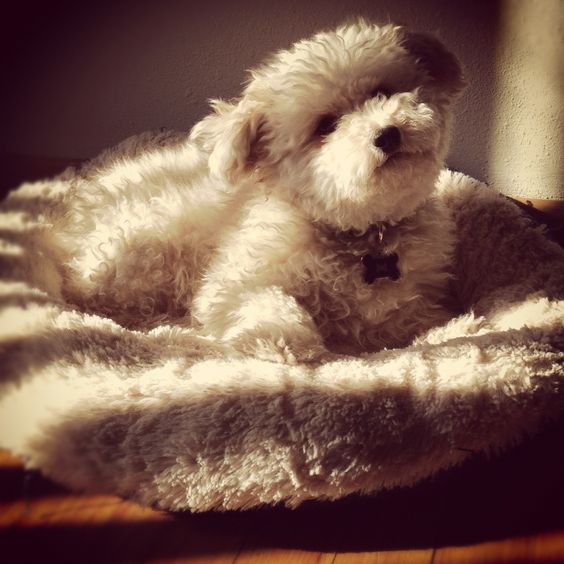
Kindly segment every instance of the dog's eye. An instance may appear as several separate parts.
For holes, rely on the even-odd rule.
[[[391,93],[390,89],[389,89],[384,86],[378,86],[372,91],[370,95],[372,98],[380,96],[386,98],[390,97]]]
[[[315,134],[319,136],[326,136],[333,132],[336,128],[338,123],[338,117],[331,115],[324,115],[320,120],[315,130]]]

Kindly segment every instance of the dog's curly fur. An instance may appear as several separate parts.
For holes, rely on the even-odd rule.
[[[450,105],[464,85],[459,62],[436,39],[392,25],[378,26],[361,20],[297,43],[254,71],[240,98],[230,101],[212,100],[213,112],[194,127],[189,136],[165,133],[134,137],[90,162],[74,177],[72,189],[64,196],[67,215],[52,228],[66,271],[63,287],[66,299],[134,327],[150,327],[166,319],[198,328],[202,333],[247,353],[274,360],[313,360],[330,351],[357,351],[406,345],[414,336],[452,315],[445,304],[454,237],[451,220],[431,194],[447,150],[451,119]],[[380,278],[369,284],[365,281],[360,256],[373,252],[397,255],[400,279]],[[392,127],[399,135],[393,148],[375,140]]]

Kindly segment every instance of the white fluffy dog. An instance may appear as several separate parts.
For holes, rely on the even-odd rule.
[[[202,334],[261,358],[291,362],[318,359],[328,351],[359,352],[406,345],[418,334],[452,316],[445,302],[455,240],[450,219],[432,194],[447,148],[451,121],[450,104],[464,86],[459,63],[436,39],[392,25],[378,26],[361,21],[300,41],[254,71],[240,98],[230,101],[212,100],[213,113],[198,123],[187,137],[165,134],[132,138],[94,160],[77,173],[65,202],[69,213],[53,229],[66,266],[64,292],[66,299],[92,311],[102,312],[131,327],[149,328],[165,320],[196,328]]]

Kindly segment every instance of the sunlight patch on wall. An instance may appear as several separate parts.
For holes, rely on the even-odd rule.
[[[564,125],[562,64],[564,52],[564,4],[559,0],[503,0],[501,4],[500,25],[496,58],[496,87],[494,93],[494,104],[489,172],[490,183],[505,193],[547,199],[564,199],[563,170]]]

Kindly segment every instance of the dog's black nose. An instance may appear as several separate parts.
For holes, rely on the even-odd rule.
[[[376,136],[374,140],[374,145],[382,150],[385,154],[393,154],[399,150],[401,142],[401,137],[400,130],[394,126],[389,126],[381,130]]]

